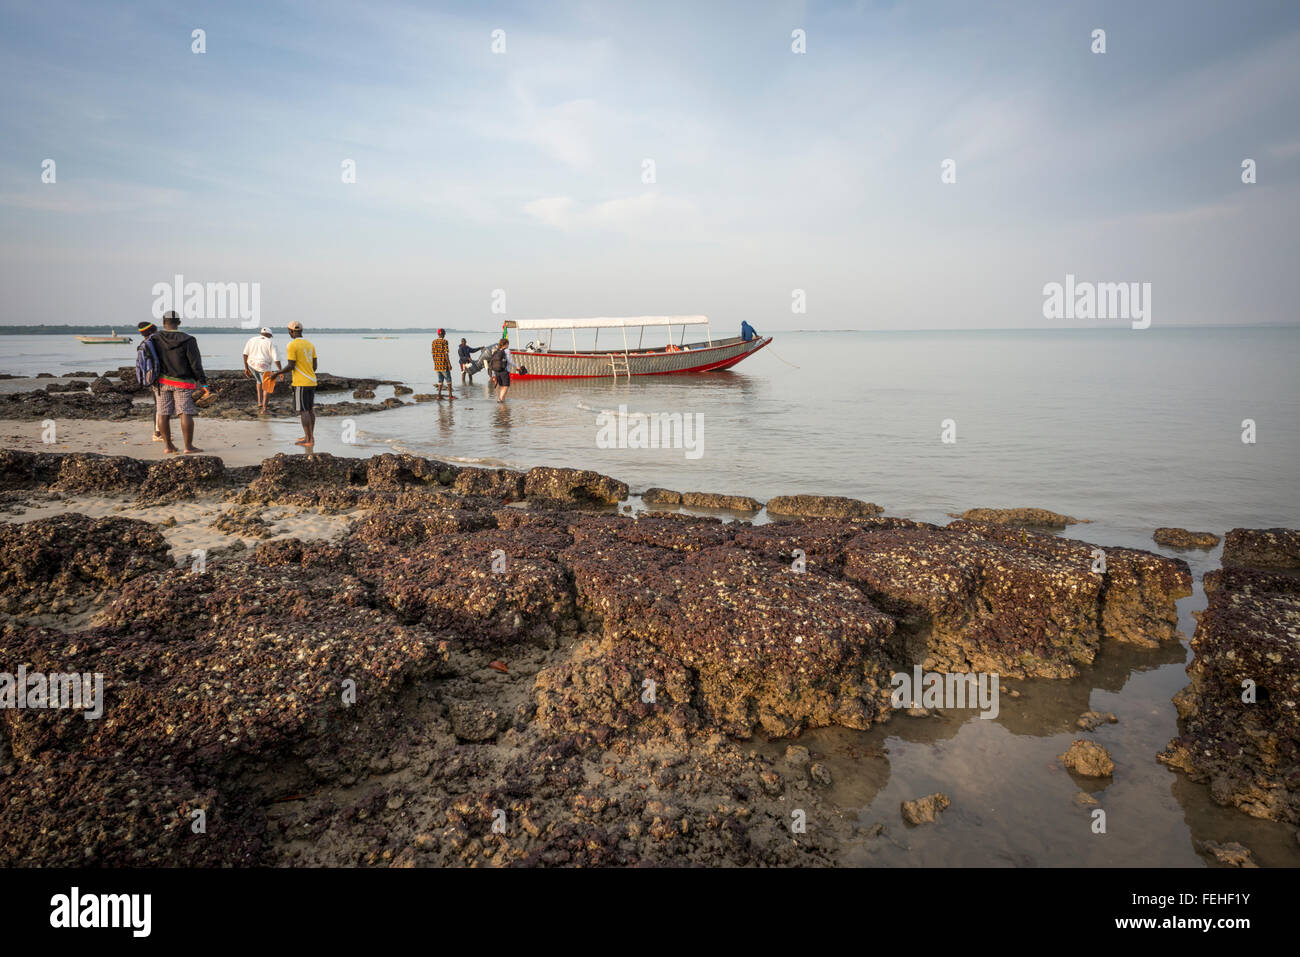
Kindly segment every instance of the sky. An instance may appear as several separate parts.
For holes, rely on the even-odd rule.
[[[1086,2],[610,3],[166,2],[0,2],[0,324],[97,323],[125,328],[150,315],[160,281],[257,283],[262,320],[273,325],[493,327],[505,318],[707,314],[721,330],[747,319],[761,330],[1002,328],[1109,325],[1044,317],[1044,284],[1066,280],[1150,283],[1152,325],[1296,323],[1295,269],[1300,252],[1300,2]],[[1242,183],[1243,160],[1254,159],[1256,183]],[[204,30],[205,52],[193,53],[193,30]],[[1096,29],[1105,30],[1105,53],[1093,52]],[[42,182],[45,160],[54,160],[55,182]]]

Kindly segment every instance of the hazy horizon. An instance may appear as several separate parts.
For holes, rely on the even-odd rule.
[[[1288,280],[1300,250],[1300,4],[1257,0],[1245,3],[909,4],[891,2],[528,6],[492,3],[434,11],[403,3],[173,5],[3,2],[0,67],[9,94],[0,110],[0,220],[4,222],[1,326],[48,324],[49,315],[127,332],[150,313],[156,283],[258,283],[261,324],[279,327],[296,317],[319,327],[491,329],[504,318],[705,313],[724,330],[746,320],[769,332],[1129,327],[1127,320],[1055,321],[1044,318],[1045,283],[1150,283],[1153,326],[1284,326],[1297,320]],[[1105,29],[1106,52],[1092,53],[1094,29]],[[192,53],[193,30],[204,29],[205,53]],[[1242,183],[1245,159],[1256,163],[1257,182]],[[940,180],[947,159],[955,160],[955,183]],[[804,31],[806,53],[792,50],[794,30]],[[53,159],[56,181],[42,182],[43,163]],[[355,162],[355,182],[342,182],[344,162]],[[807,312],[790,311],[801,289]]]

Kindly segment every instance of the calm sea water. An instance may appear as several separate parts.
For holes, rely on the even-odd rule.
[[[842,494],[878,502],[891,514],[944,523],[947,513],[977,506],[1043,506],[1094,521],[1064,533],[1098,543],[1155,549],[1151,530],[1165,524],[1221,533],[1234,526],[1300,526],[1300,387],[1300,329],[1151,329],[1139,331],[838,332],[777,334],[774,344],[729,372],[625,381],[519,383],[500,407],[479,384],[456,388],[461,401],[429,403],[357,419],[358,444],[340,442],[340,420],[320,420],[317,450],[366,456],[392,448],[456,460],[525,468],[540,464],[591,467],[625,480],[636,493],[651,485],[768,497],[791,492]],[[862,864],[1070,864],[1199,866],[1195,840],[1241,841],[1267,866],[1300,866],[1293,829],[1213,805],[1206,790],[1154,761],[1178,728],[1170,697],[1186,684],[1186,645],[1152,650],[1105,647],[1092,670],[1071,681],[1023,682],[1023,695],[992,722],[966,714],[898,719],[865,733],[829,728],[804,739],[834,772],[836,803],[857,810],[862,823],[887,822],[890,834],[850,849],[849,860]],[[352,335],[313,333],[324,371],[403,380],[420,392],[433,391],[427,334],[375,340]],[[1076,735],[1072,720],[1087,708],[1115,711],[1120,719],[1092,735],[1112,752],[1120,769],[1112,782],[1087,784],[1109,814],[1108,836],[1094,835],[1088,810],[1073,803],[1080,786],[1055,759]],[[133,347],[88,347],[61,336],[0,336],[0,373],[99,371],[133,362]],[[597,413],[624,405],[629,412],[701,414],[703,451],[598,448]],[[940,824],[911,830],[898,821],[898,802],[941,789],[954,799]],[[1184,553],[1196,579],[1195,594],[1179,604],[1181,629],[1189,636],[1205,603],[1200,577],[1220,563],[1218,549]],[[201,337],[207,368],[236,368],[246,334]],[[266,425],[275,447],[292,452],[297,425],[281,420]],[[1244,419],[1255,421],[1256,442],[1242,443]],[[941,441],[947,419],[955,423],[956,443]],[[475,346],[492,336],[464,332]],[[786,743],[755,744],[779,754]]]
[[[338,423],[322,422],[317,450],[366,456],[387,449],[525,468],[540,464],[592,467],[627,481],[635,492],[651,485],[768,497],[791,492],[842,494],[878,502],[893,514],[935,518],[974,506],[1044,506],[1135,534],[1166,524],[1220,531],[1234,526],[1300,525],[1300,386],[1300,328],[1146,330],[778,333],[771,346],[727,372],[614,381],[518,383],[504,408],[486,397],[482,373],[473,387],[456,386],[461,402],[425,404],[358,420],[358,444],[344,445]],[[341,374],[401,379],[420,392],[433,391],[428,334],[382,339],[313,332],[322,369]],[[132,363],[133,346],[83,346],[64,336],[0,336],[0,371],[15,373],[86,371]],[[597,413],[623,406],[630,412],[699,414],[702,427],[701,455],[689,458],[685,449],[598,448]],[[246,333],[201,336],[207,368],[236,368]],[[1255,421],[1256,442],[1242,443],[1244,419]],[[943,422],[954,422],[956,442],[941,441]],[[480,345],[491,334],[452,332]]]

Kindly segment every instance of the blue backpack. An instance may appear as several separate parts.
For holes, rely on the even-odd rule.
[[[160,362],[156,347],[151,336],[142,340],[137,348],[136,369],[136,378],[141,387],[151,387],[157,383],[160,371]]]

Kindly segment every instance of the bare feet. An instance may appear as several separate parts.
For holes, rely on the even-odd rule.
[[[178,450],[173,446],[169,446],[164,448],[164,453],[169,455],[178,453]]]
[[[159,431],[155,431],[152,437],[152,441],[157,442],[162,442],[165,440]]]
[[[305,436],[294,442],[295,445],[306,446],[314,444],[313,442],[309,441]]]
[[[201,453],[204,451],[202,449],[195,447],[190,448],[185,448],[182,452],[182,454],[194,454]]]

